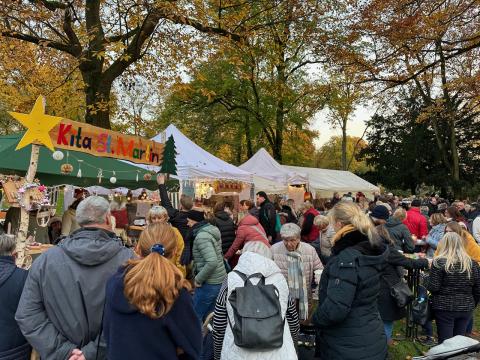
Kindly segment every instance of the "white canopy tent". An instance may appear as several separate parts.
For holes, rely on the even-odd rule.
[[[242,181],[240,182],[252,183],[252,173],[238,168],[214,156],[196,144],[187,137],[171,123],[164,131],[152,138],[153,140],[164,143],[172,134],[174,139],[177,153],[176,159],[177,165],[177,176],[173,176],[181,180],[188,180],[195,181],[220,179]],[[160,167],[135,164],[141,167],[156,171],[158,171]]]
[[[279,184],[285,188],[289,185],[298,185],[308,183],[308,178],[306,174],[296,170],[287,169],[274,160],[268,152],[263,148],[261,148],[247,161],[238,167],[241,169],[249,172],[260,177],[265,178],[275,183]],[[256,190],[260,186],[254,181]]]
[[[340,192],[358,192],[371,193],[379,191],[379,188],[358,176],[348,171],[324,169],[281,165],[285,168],[291,171],[296,171],[306,173],[308,177],[308,181],[311,192],[329,193],[337,191]]]

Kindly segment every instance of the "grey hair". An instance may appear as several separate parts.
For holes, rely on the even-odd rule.
[[[250,241],[245,244],[243,248],[242,253],[248,252],[252,252],[260,255],[265,257],[269,259],[273,259],[273,255],[269,247],[262,242],[260,241]]]
[[[15,249],[16,245],[16,241],[14,235],[3,234],[1,235],[0,236],[0,256],[11,256]]]
[[[330,221],[328,217],[323,215],[317,215],[314,219],[314,225],[315,225],[319,227],[328,226],[330,223]]]
[[[107,200],[102,197],[98,196],[91,196],[80,202],[76,210],[76,219],[79,225],[82,226],[94,224],[104,224],[106,215],[108,214],[110,209],[110,205]]]
[[[301,232],[301,228],[297,225],[293,223],[287,223],[282,226],[280,230],[280,234],[282,239],[296,238],[300,239]]]
[[[166,221],[167,219],[168,221],[168,211],[163,206],[155,205],[156,206],[152,206],[149,210],[146,217],[147,222],[151,222],[152,218],[157,217],[164,217]]]

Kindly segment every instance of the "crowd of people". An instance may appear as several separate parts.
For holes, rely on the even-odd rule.
[[[242,200],[238,214],[232,214],[224,203],[218,202],[210,213],[194,206],[193,198],[182,196],[178,211],[170,203],[163,175],[157,175],[162,206],[152,206],[146,217],[147,224],[135,245],[129,249],[112,231],[111,205],[103,197],[91,196],[75,203],[69,223],[72,228],[56,245],[36,259],[28,272],[15,266],[15,237],[4,234],[0,238],[0,359],[28,359],[32,348],[44,359],[90,360],[95,359],[297,359],[299,334],[305,329],[316,329],[316,356],[321,359],[385,359],[393,339],[392,330],[395,322],[406,316],[406,310],[391,290],[403,283],[406,269],[425,269],[424,286],[430,291],[439,344],[456,335],[469,335],[473,326],[473,312],[480,298],[480,214],[476,205],[458,201],[450,203],[435,196],[425,199],[402,200],[390,194],[369,200],[362,194],[335,194],[332,198],[297,204],[290,200],[271,201],[265,192],[257,192],[256,201]],[[426,340],[434,343],[432,322],[424,325]]]

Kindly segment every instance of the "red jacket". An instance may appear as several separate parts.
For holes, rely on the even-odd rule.
[[[306,242],[312,242],[318,239],[319,235],[319,231],[318,227],[314,223],[314,218],[320,214],[316,209],[312,207],[304,213],[304,220],[302,226],[301,235],[301,239]]]
[[[270,244],[268,241],[267,236],[264,229],[255,216],[248,214],[242,219],[238,225],[238,227],[235,240],[234,241],[226,253],[224,257],[227,259],[231,258],[236,252],[238,250],[242,249],[245,243],[249,241],[260,241],[264,243],[270,248]]]
[[[417,236],[418,239],[420,239],[427,235],[428,235],[428,231],[427,222],[426,218],[420,213],[420,209],[414,207],[407,211],[407,218],[403,222],[407,227],[412,234],[413,235]]]

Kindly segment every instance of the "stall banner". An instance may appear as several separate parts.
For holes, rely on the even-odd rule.
[[[27,130],[17,146],[16,151],[32,143],[47,146],[51,151],[55,148],[82,152],[101,157],[106,157],[131,161],[131,162],[158,166],[162,164],[164,148],[163,144],[136,136],[125,135],[121,133],[78,122],[60,117],[45,114],[45,100],[44,96],[39,96],[33,108],[29,114],[9,112],[11,116],[23,125]]]
[[[162,162],[164,145],[151,140],[144,139],[136,136],[125,135],[121,133],[66,119],[62,119],[58,125],[54,127],[50,133],[51,139],[55,148],[83,152],[96,156],[103,157],[108,157],[125,160],[137,163],[153,165],[159,166]]]

